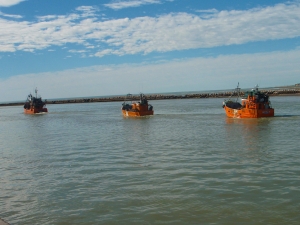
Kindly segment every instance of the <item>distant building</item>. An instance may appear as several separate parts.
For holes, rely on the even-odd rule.
[[[298,84],[295,84],[295,86],[300,86],[300,83],[296,83]]]

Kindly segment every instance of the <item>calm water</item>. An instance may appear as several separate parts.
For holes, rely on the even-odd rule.
[[[163,100],[150,102],[154,107],[155,115],[151,117],[134,119],[123,118],[120,111],[121,102],[60,105],[48,105],[49,113],[42,115],[24,115],[21,107],[0,107],[0,217],[14,224],[165,224],[299,224],[300,220],[300,125],[300,97],[271,97],[276,117],[264,119],[227,119],[222,108],[222,99]]]

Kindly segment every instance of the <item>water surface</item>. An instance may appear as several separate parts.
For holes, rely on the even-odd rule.
[[[21,107],[0,107],[0,135],[0,217],[14,224],[161,224],[300,224],[300,151],[299,147],[300,119],[300,110],[299,97],[271,97],[275,113],[275,118],[249,119],[231,119],[226,117],[222,107],[222,99],[187,99],[150,101],[156,111],[154,116],[143,118],[122,118],[120,102],[53,105],[48,105],[49,113],[41,115],[24,115]]]

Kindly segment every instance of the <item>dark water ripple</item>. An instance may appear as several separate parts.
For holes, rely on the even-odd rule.
[[[155,116],[147,118],[127,119],[122,117],[120,111],[120,103],[99,103],[49,106],[49,114],[33,116],[23,115],[19,107],[5,107],[1,109],[0,119],[1,123],[0,194],[0,216],[13,224],[298,224],[300,204],[300,168],[298,139],[300,115],[299,99],[295,97],[276,97],[271,100],[276,110],[276,117],[256,120],[239,120],[226,118],[221,107],[222,99],[167,100],[150,102],[155,106]]]

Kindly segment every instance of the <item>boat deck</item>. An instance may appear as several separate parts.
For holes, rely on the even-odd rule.
[[[227,101],[226,106],[233,109],[238,109],[242,108],[242,105],[240,103],[236,102],[228,102]]]

